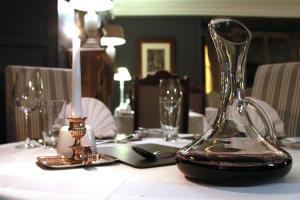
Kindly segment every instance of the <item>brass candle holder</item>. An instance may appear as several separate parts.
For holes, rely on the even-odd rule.
[[[59,156],[41,156],[37,157],[37,164],[44,168],[57,169],[61,169],[79,167],[89,166],[96,165],[101,165],[111,163],[117,161],[117,159],[113,157],[106,155],[97,153],[93,153],[91,146],[85,145],[87,146],[81,146],[81,138],[85,135],[86,131],[85,123],[86,117],[80,117],[76,118],[72,117],[67,119],[70,121],[68,131],[74,139],[74,144],[70,147],[73,153],[71,157]]]
[[[68,118],[68,119],[70,122],[68,130],[71,135],[74,139],[74,144],[71,146],[69,147],[71,148],[73,152],[72,158],[76,164],[82,162],[82,158],[86,156],[83,156],[83,149],[81,143],[81,138],[85,135],[86,131],[85,124],[86,117],[80,117],[76,118],[72,117],[73,118]]]

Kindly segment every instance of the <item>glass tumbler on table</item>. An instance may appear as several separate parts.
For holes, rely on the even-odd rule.
[[[58,100],[50,100],[44,101],[41,107],[42,107],[43,128],[42,133],[43,137],[44,145],[49,148],[55,148],[57,144],[58,136],[61,127],[65,125],[65,121],[66,117],[65,118],[66,106],[66,100],[60,99],[56,99]]]
[[[30,129],[29,121],[31,112],[37,108],[41,102],[43,90],[43,84],[41,78],[40,72],[34,71],[22,70],[17,73],[13,91],[13,97],[16,104],[17,108],[25,114],[25,136],[26,138],[24,144],[17,146],[19,148],[27,148],[27,149],[36,147],[40,146],[38,143],[29,139]]]
[[[178,132],[179,126],[179,122],[181,113],[182,93],[180,81],[179,79],[161,79],[160,81],[159,92],[159,101],[160,119],[160,123],[163,135],[163,137],[166,141],[175,140],[177,139]]]

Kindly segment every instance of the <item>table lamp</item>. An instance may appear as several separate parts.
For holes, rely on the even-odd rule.
[[[124,82],[127,81],[131,80],[131,77],[129,72],[127,68],[125,67],[120,67],[117,69],[117,73],[114,74],[114,80],[116,81],[120,81],[120,103],[118,107],[116,108],[115,112],[124,112],[128,111],[130,112],[131,110],[128,104],[124,102]]]
[[[101,46],[107,46],[106,51],[109,56],[114,60],[115,56],[115,46],[122,45],[126,43],[126,41],[124,38],[124,32],[122,26],[118,25],[114,25],[110,24],[111,25],[105,25],[102,29],[103,36],[100,40]]]

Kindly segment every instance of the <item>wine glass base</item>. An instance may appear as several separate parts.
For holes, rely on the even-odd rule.
[[[16,148],[23,149],[30,149],[37,148],[42,146],[41,144],[34,140],[30,140],[28,137],[25,141],[20,144],[16,146]]]

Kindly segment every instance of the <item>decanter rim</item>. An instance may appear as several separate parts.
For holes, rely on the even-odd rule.
[[[214,32],[220,37],[224,40],[230,43],[235,44],[244,44],[250,41],[252,37],[252,35],[250,31],[245,24],[241,22],[238,20],[228,17],[218,17],[211,19],[211,20],[208,25],[210,33],[212,30],[216,30]],[[230,40],[226,39],[219,34],[217,30],[213,28],[214,25],[221,22],[227,22],[225,21],[230,21],[234,22],[238,24],[244,29],[245,29],[249,37],[243,41],[239,42],[234,42]]]

